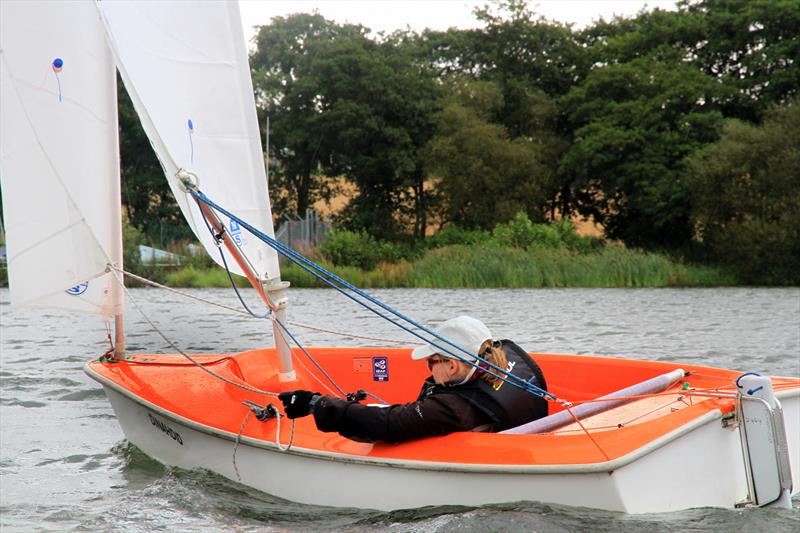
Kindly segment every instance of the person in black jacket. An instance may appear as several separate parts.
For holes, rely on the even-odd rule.
[[[488,366],[477,367],[442,353],[432,344],[413,349],[412,359],[426,359],[431,376],[426,379],[415,402],[386,406],[370,406],[305,390],[287,391],[279,395],[287,416],[292,419],[313,414],[318,430],[325,432],[337,432],[350,439],[363,442],[381,441],[394,443],[431,436],[439,436],[458,431],[499,431],[520,425],[547,415],[547,401],[510,384],[486,371]],[[511,341],[493,341],[489,329],[480,321],[471,317],[461,316],[444,322],[436,331],[439,335],[511,374],[546,390],[546,383],[539,367],[525,351]]]

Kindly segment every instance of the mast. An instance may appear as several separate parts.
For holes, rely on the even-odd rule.
[[[113,78],[114,110],[113,117],[115,125],[113,129],[115,138],[113,144],[117,148],[113,158],[116,162],[109,189],[109,201],[111,205],[109,211],[109,220],[110,240],[109,253],[111,261],[121,272],[124,268],[123,259],[123,245],[120,162],[117,105],[116,98],[117,92],[116,69],[112,64]],[[124,276],[113,273],[109,278],[111,286],[110,293],[111,305],[114,315],[114,328],[115,332],[113,358],[118,359],[126,359],[126,352],[123,317],[124,313]]]
[[[232,221],[198,204],[186,191],[185,179],[193,176],[193,186],[269,236],[274,234],[264,167],[265,163],[248,58],[237,2],[143,2],[95,2],[119,71],[143,127],[160,162],[171,189],[191,229],[213,260],[233,273],[246,276],[277,317],[282,317],[274,301],[285,301],[277,252]],[[291,351],[277,343],[283,359],[281,373],[292,378]],[[214,235],[208,232],[205,219],[213,226]],[[214,28],[211,32],[195,31],[199,28]],[[220,238],[226,246],[219,248]]]
[[[277,321],[273,321],[273,331],[275,346],[279,356],[279,381],[292,381],[296,379],[296,374],[293,368],[291,347],[288,342],[287,336],[277,322],[286,323],[286,308],[289,302],[286,293],[290,282],[281,281],[280,274],[272,278],[267,278],[258,273],[240,248],[234,237],[214,210],[203,202],[197,202],[201,214],[208,222],[217,238],[220,239],[261,299],[272,312]],[[200,192],[193,180],[193,175],[185,171],[179,171],[178,176],[185,189]]]
[[[296,375],[293,369],[292,356],[292,351],[285,334],[277,322],[273,322],[273,336],[276,349],[279,355],[280,366],[279,381],[291,381],[295,379]],[[266,287],[270,297],[277,305],[274,312],[277,320],[286,325],[286,308],[288,304],[288,293],[289,282],[282,281],[279,275],[274,278],[266,280]],[[268,114],[266,120],[265,145],[265,170],[267,189],[269,182],[269,155],[270,119]]]

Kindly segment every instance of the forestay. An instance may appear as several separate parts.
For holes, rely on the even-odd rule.
[[[194,201],[181,188],[176,174],[181,168],[198,175],[200,188],[207,196],[270,236],[274,235],[248,59],[237,2],[97,2],[123,80],[146,132],[161,162],[172,190],[190,226],[213,258],[220,263],[219,253]],[[279,276],[277,256],[273,250],[225,218],[225,224],[258,272],[272,278]],[[241,274],[239,267],[228,260],[229,267]]]
[[[12,304],[18,305],[56,307],[112,315],[121,307],[121,289],[111,275],[105,273],[108,262],[121,266],[121,233],[115,69],[96,10],[92,2],[0,2],[0,167]]]

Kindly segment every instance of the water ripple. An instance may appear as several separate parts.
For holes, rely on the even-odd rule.
[[[3,533],[21,531],[332,531],[336,532],[567,531],[651,532],[656,531],[800,531],[800,501],[795,497],[793,510],[756,509],[744,511],[702,509],[659,515],[635,516],[526,502],[476,507],[447,506],[390,512],[297,505],[243,486],[208,472],[167,468],[126,442],[100,387],[83,374],[83,362],[104,352],[108,346],[104,324],[92,317],[49,311],[45,322],[40,311],[8,307],[8,290],[0,290],[1,339],[0,456],[0,527]],[[429,326],[462,312],[483,319],[496,337],[511,338],[530,351],[651,359],[759,371],[783,375],[800,375],[800,289],[664,289],[430,290],[381,289],[372,294]],[[175,344],[191,352],[229,353],[271,344],[271,326],[198,305],[166,292],[133,288],[129,295]],[[378,338],[414,339],[327,289],[292,290],[289,320]],[[130,353],[172,351],[160,336],[144,323],[129,302],[127,342]],[[340,337],[295,327],[294,332],[306,346],[368,346],[375,341]],[[189,292],[228,305],[239,305],[231,291],[212,289]],[[254,291],[244,291],[249,302]],[[304,481],[314,490],[313,479]]]

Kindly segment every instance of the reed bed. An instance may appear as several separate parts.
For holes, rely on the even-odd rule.
[[[714,267],[682,264],[662,254],[610,247],[591,253],[578,253],[563,249],[537,249],[527,250],[495,246],[455,245],[431,250],[414,262],[403,260],[393,263],[381,262],[371,270],[322,263],[325,268],[356,286],[366,288],[415,287],[424,288],[527,288],[572,287],[602,288],[615,287],[696,287],[737,285],[734,276]],[[224,287],[230,284],[223,269],[188,267],[166,275],[166,284],[176,287]],[[293,287],[323,287],[328,286],[292,263],[282,267],[282,278],[291,282]],[[246,279],[236,276],[238,286],[247,286]]]
[[[660,254],[617,248],[605,248],[597,252],[580,254],[561,249],[524,250],[509,248],[486,248],[480,253],[468,246],[453,246],[431,251],[415,264],[408,287],[475,288],[605,287],[717,286],[735,284],[735,279],[712,267],[684,265]]]

